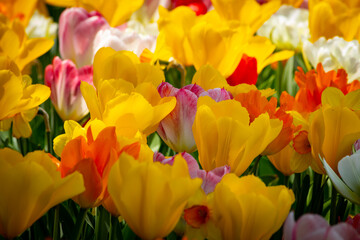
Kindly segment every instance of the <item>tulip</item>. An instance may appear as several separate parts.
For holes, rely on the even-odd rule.
[[[200,163],[204,170],[209,171],[225,165],[229,165],[232,172],[239,176],[248,168],[254,158],[263,152],[266,148],[280,133],[282,126],[281,120],[275,119],[270,119],[267,113],[262,114],[250,124],[250,119],[248,111],[241,106],[240,102],[233,100],[222,101],[217,103],[208,96],[199,97],[197,108],[198,107],[193,126],[193,131],[195,140],[198,150]]]
[[[158,24],[160,33],[157,40],[157,44],[155,54],[158,58],[168,61],[172,56],[175,60],[183,65],[194,65],[197,70],[202,66],[208,64],[217,69],[220,73],[226,77],[230,76],[234,71],[239,63],[246,44],[251,36],[250,30],[248,26],[243,26],[237,23],[235,27],[231,28],[225,24],[219,23],[218,19],[213,19],[214,15],[209,15],[205,18],[196,17],[196,15],[190,8],[184,7],[178,7],[170,12],[163,8],[159,8],[160,17]],[[220,28],[217,24],[222,24]]]
[[[186,6],[190,8],[195,12],[197,16],[205,14],[212,5],[210,0],[171,0],[172,4],[174,8],[181,6]]]
[[[155,50],[156,39],[156,35],[151,35],[140,33],[128,27],[124,29],[114,28],[110,27],[106,27],[98,31],[94,39],[93,46],[93,55],[95,55],[98,50],[103,47],[110,47],[117,51],[124,50],[133,51],[136,55],[140,57],[141,53],[146,49],[153,51]]]
[[[336,174],[334,170],[328,164],[326,159],[323,159],[324,167],[326,172],[330,178],[336,188],[341,195],[348,199],[356,204],[360,204],[360,185],[359,176],[360,166],[359,162],[360,158],[360,152],[357,152],[349,156],[346,156],[339,161],[337,167],[340,177]]]
[[[195,193],[189,200],[184,211],[183,219],[186,223],[185,230],[185,236],[189,239],[195,240],[212,239],[221,239],[221,234],[220,229],[216,226],[214,221],[213,206],[212,202],[213,198],[213,194],[207,194],[201,190]]]
[[[57,34],[58,24],[54,22],[53,23],[53,19],[42,14],[37,10],[35,10],[34,14],[33,14],[27,27],[26,28],[26,32],[29,38],[37,38],[44,37],[52,39],[55,39]]]
[[[20,70],[22,71],[27,64],[34,60],[48,51],[53,46],[54,42],[52,39],[42,38],[36,38],[30,39],[26,36],[25,29],[18,19],[11,21],[4,16],[0,12],[0,54],[7,56],[16,63]]]
[[[357,113],[360,109],[357,104],[360,97],[360,89],[345,95],[337,88],[328,87],[330,88],[325,89],[321,97],[322,106],[319,110],[315,111],[310,119],[308,139],[310,143],[314,160],[311,166],[316,173],[325,174],[325,170],[321,161],[320,158],[324,158],[331,168],[338,174],[338,164],[341,159],[352,152],[352,145],[356,140],[360,138],[360,119]]]
[[[360,71],[356,66],[360,66],[360,61],[358,61],[360,54],[360,45],[357,40],[347,41],[340,37],[336,37],[326,40],[323,36],[314,43],[307,41],[304,42],[303,47],[304,54],[310,62],[314,67],[318,65],[321,62],[326,72],[334,70],[344,69],[348,75],[348,81],[349,83],[357,79],[360,79]]]
[[[271,1],[265,4],[260,4],[255,0],[245,1],[229,0],[231,1],[211,0],[217,14],[223,19],[230,22],[233,21],[239,21],[241,25],[246,25],[250,26],[253,33],[255,33],[264,23],[268,19],[280,8],[281,2],[279,1]],[[242,14],[246,12],[248,14]]]
[[[344,223],[340,223],[333,226],[329,226],[328,222],[321,216],[316,214],[305,214],[302,216],[295,222],[294,218],[294,214],[292,211],[287,218],[284,227],[284,231],[283,240],[312,240],[325,239],[358,240],[360,239],[360,235],[350,224]]]
[[[224,166],[216,168],[210,171],[206,171],[199,168],[198,162],[189,154],[185,152],[184,152],[180,155],[186,160],[188,167],[189,173],[191,178],[201,178],[203,181],[201,187],[206,195],[212,192],[213,192],[216,186],[221,180],[224,175],[229,173],[230,171],[230,167],[228,166]],[[157,152],[158,153],[154,153],[154,162],[161,162],[162,164],[166,164],[173,165],[175,158],[175,156],[169,158],[165,158],[162,154]]]
[[[139,132],[147,136],[156,130],[160,121],[170,113],[174,108],[177,100],[173,97],[167,97],[161,98],[155,86],[161,83],[164,78],[163,72],[158,68],[147,63],[140,63],[138,57],[134,54],[130,52],[124,51],[117,52],[110,48],[102,48],[97,53],[94,60],[94,75],[93,82],[96,89],[86,82],[82,82],[80,88],[90,112],[91,119],[97,119],[101,120],[107,125],[112,126],[116,126],[117,135],[123,135],[132,138]]]
[[[252,175],[239,178],[234,174],[226,174],[216,187],[214,193],[214,218],[216,225],[220,228],[223,239],[269,239],[283,224],[295,199],[293,192],[284,186],[267,187],[259,178]]]
[[[0,179],[2,183],[0,186],[0,235],[10,239],[14,238],[23,232],[28,228],[51,208],[60,203],[81,193],[85,190],[82,176],[77,171],[62,179],[60,174],[57,170],[57,166],[45,152],[37,151],[29,153],[24,157],[19,153],[8,148],[0,149]]]
[[[74,1],[52,0],[45,1],[49,4],[62,7],[70,7],[79,6],[88,9],[93,9],[101,14],[112,27],[118,26],[126,22],[126,20],[130,17],[132,13],[139,9],[144,2],[144,0],[134,0],[130,1],[124,0],[99,0],[101,1],[95,0],[80,0]]]
[[[179,219],[189,198],[198,190],[201,184],[201,180],[190,178],[187,165],[185,161],[181,156],[177,156],[172,166],[163,164],[156,162],[139,162],[129,155],[125,153],[120,155],[119,160],[114,165],[110,173],[108,181],[108,191],[121,215],[135,234],[144,239],[153,239],[165,237],[173,230]]]
[[[157,87],[161,97],[167,97],[172,96],[176,97],[177,102],[173,111],[160,122],[157,132],[160,136],[170,148],[177,152],[181,152],[185,151],[190,153],[196,150],[196,146],[192,131],[192,127],[197,109],[197,101],[199,97],[207,95],[213,97],[218,101],[231,99],[231,95],[224,89],[214,89],[211,91],[206,92],[199,86],[190,84],[180,89],[174,88],[171,84],[164,82]]]
[[[119,154],[124,151],[135,156],[138,156],[140,149],[140,144],[136,142],[130,145],[124,146],[120,146],[115,133],[115,127],[107,127],[100,131],[96,137],[93,135],[91,125],[87,132],[87,138],[80,136],[69,141],[65,146],[61,154],[61,163],[59,169],[63,177],[67,176],[75,171],[82,173],[84,178],[85,192],[73,198],[82,208],[87,208],[99,206],[108,195],[107,190],[107,180],[110,169],[117,159]]]
[[[239,84],[245,83],[249,84],[254,85],[256,84],[258,75],[257,72],[257,62],[256,58],[247,56],[248,55],[244,54],[239,64],[235,70],[232,75],[230,75],[227,79],[228,84],[231,86],[235,86]]]
[[[262,25],[257,32],[258,36],[263,36],[269,38],[274,45],[279,49],[295,50],[300,51],[302,50],[302,43],[310,38],[310,33],[308,25],[309,11],[306,9],[299,9],[291,6],[283,5],[275,14],[271,16],[269,20]]]
[[[321,97],[324,90],[329,87],[335,87],[341,90],[345,94],[352,92],[360,88],[360,83],[357,81],[353,81],[352,83],[348,83],[347,76],[346,72],[342,69],[339,69],[337,72],[333,70],[325,73],[323,66],[320,62],[317,66],[316,70],[311,70],[306,73],[299,67],[297,72],[295,72],[295,80],[299,88],[298,92],[296,94],[295,98],[291,96],[286,92],[284,91],[281,96],[281,104],[286,106],[285,109],[288,110],[294,110],[302,114],[307,119],[309,115],[312,111],[313,112],[319,108],[321,104]]]
[[[355,215],[354,217],[348,216],[347,220],[346,218],[346,223],[350,224],[352,226],[356,229],[359,234],[360,234],[360,214]]]
[[[311,41],[314,42],[321,37],[325,37],[327,39],[337,36],[342,37],[347,41],[350,41],[355,39],[359,40],[360,35],[359,28],[360,26],[357,20],[359,16],[360,2],[351,0],[350,1],[334,0],[326,0],[322,1],[309,1],[309,25],[311,36]]]
[[[75,63],[78,68],[88,65],[92,65],[93,55],[93,43],[97,32],[103,27],[108,25],[106,21],[99,13],[94,11],[89,13],[85,9],[81,8],[69,8],[62,12],[59,21],[59,43],[60,53],[62,58],[71,60]]]
[[[281,107],[277,109],[277,99],[273,97],[268,101],[265,96],[261,96],[261,92],[258,90],[256,91],[252,90],[247,93],[239,93],[234,99],[240,102],[242,106],[246,108],[249,113],[251,123],[261,114],[267,112],[271,119],[278,119],[282,121],[283,125],[280,134],[267,146],[262,155],[269,155],[277,153],[287,145],[288,145],[293,138],[294,133],[299,130],[299,127],[295,127],[293,124],[293,117],[289,114],[284,111]]]
[[[0,96],[0,106],[1,110],[0,115],[0,131],[5,131],[10,129],[12,123],[12,127],[13,135],[18,138],[23,137],[30,137],[32,131],[29,123],[36,115],[38,110],[38,106],[46,100],[50,95],[50,89],[44,85],[38,84],[31,85],[31,78],[28,76],[22,76],[19,69],[15,63],[5,56],[0,56],[0,89],[2,89]]]
[[[92,85],[92,66],[87,66],[77,69],[74,63],[70,60],[66,60],[62,61],[59,57],[54,57],[52,65],[48,65],[45,70],[45,83],[51,90],[51,100],[56,110],[60,117],[64,120],[73,120],[77,121],[83,118],[88,112],[88,110],[85,101],[82,96],[80,90],[80,85],[81,81],[85,81]]]
[[[8,19],[12,21],[16,19],[20,21],[22,25],[26,27],[28,24],[30,19],[33,14],[35,9],[36,9],[38,2],[35,0],[15,0],[11,1],[2,1],[0,4],[0,13],[4,14]]]

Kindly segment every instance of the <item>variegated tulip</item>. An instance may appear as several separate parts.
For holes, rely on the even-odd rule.
[[[223,89],[213,89],[205,92],[200,86],[191,84],[180,89],[174,88],[171,84],[164,82],[157,87],[161,97],[167,97],[172,96],[176,97],[177,102],[173,111],[160,122],[157,132],[170,148],[177,152],[181,152],[185,151],[190,153],[196,150],[196,146],[192,131],[192,127],[197,109],[197,101],[200,96],[211,96],[214,100],[219,101],[231,99],[231,94]]]
[[[91,65],[93,60],[93,44],[96,33],[103,27],[108,25],[106,21],[99,13],[94,11],[89,13],[85,9],[81,8],[69,8],[62,12],[59,21],[59,45],[61,57],[64,59],[69,59],[73,61],[76,65],[79,68],[87,65]]]
[[[59,57],[54,57],[52,65],[48,65],[45,70],[45,83],[51,90],[51,100],[56,110],[60,117],[64,120],[73,120],[77,121],[81,119],[89,112],[80,90],[80,85],[82,81],[92,84],[92,74],[93,76],[92,66],[85,66],[81,68],[77,69],[74,63],[70,60],[66,60],[62,61]]]
[[[294,215],[292,211],[287,218],[284,227],[284,231],[283,240],[313,240],[324,239],[355,240],[360,240],[360,234],[356,231],[354,227],[349,224],[345,223],[339,223],[330,227],[328,223],[322,216],[315,214],[305,214],[302,216],[295,222]]]
[[[216,168],[210,171],[206,171],[202,169],[200,169],[198,163],[189,153],[184,152],[180,155],[186,160],[188,167],[189,173],[191,178],[201,178],[203,181],[201,186],[205,194],[208,194],[214,191],[216,184],[220,182],[220,181],[224,175],[229,173],[230,171],[230,167],[228,166],[224,166]],[[155,154],[154,152],[154,162],[160,162],[163,164],[168,164],[173,165],[176,156],[166,158],[160,153],[156,152]]]
[[[0,186],[0,233],[3,237],[11,239],[16,237],[28,228],[51,208],[56,205],[85,191],[82,175],[78,172],[74,172],[63,178],[62,179],[56,165],[46,152],[41,151],[37,151],[29,153],[24,157],[19,153],[8,148],[0,149],[0,179],[2,183]]]

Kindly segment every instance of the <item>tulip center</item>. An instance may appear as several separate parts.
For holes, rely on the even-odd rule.
[[[209,220],[210,216],[208,207],[203,205],[196,205],[192,207],[184,210],[184,218],[187,223],[188,224],[194,228],[199,228]]]
[[[296,152],[297,152],[300,154],[306,154],[311,152],[311,147],[310,143],[308,139],[308,132],[306,131],[300,131],[297,136],[294,137],[293,142],[293,146]]]

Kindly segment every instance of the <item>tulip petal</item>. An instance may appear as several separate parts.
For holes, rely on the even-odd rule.
[[[352,191],[338,176],[328,164],[324,158],[323,161],[324,167],[326,171],[332,182],[338,191],[345,197],[351,201],[357,204],[360,204],[360,196],[359,196]]]
[[[360,153],[356,153],[349,156],[347,156],[341,159],[338,164],[338,170],[342,179],[346,184],[352,191],[360,196]]]

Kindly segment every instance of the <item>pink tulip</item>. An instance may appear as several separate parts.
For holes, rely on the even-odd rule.
[[[301,216],[295,223],[294,214],[295,213],[291,212],[288,216],[284,225],[284,232],[283,239],[286,240],[336,240],[334,239],[343,240],[360,240],[360,234],[350,224],[344,223],[340,223],[333,226],[329,226],[328,222],[321,216],[316,214],[305,214]]]
[[[93,71],[92,66],[85,66],[79,69],[77,69],[74,63],[70,60],[66,60],[62,61],[59,57],[54,57],[52,65],[48,65],[45,70],[45,83],[51,90],[51,94],[50,98],[56,110],[60,117],[64,120],[73,120],[77,121],[84,117],[88,113],[88,109],[84,100],[81,93],[80,88],[81,81],[85,81],[92,84],[92,77]]]
[[[89,13],[85,9],[79,8],[69,8],[62,12],[59,22],[59,44],[61,57],[64,59],[69,59],[73,61],[78,67],[82,67],[86,65],[91,65],[93,58],[93,43],[95,36],[100,29],[108,25],[107,21],[97,12],[93,11]]]
[[[175,96],[177,100],[177,103],[173,111],[165,118],[160,123],[157,131],[160,136],[170,148],[177,152],[181,152],[185,151],[190,153],[196,150],[196,146],[192,131],[192,127],[197,109],[197,99],[201,96],[209,96],[218,101],[227,100],[232,98],[230,93],[223,89],[212,89],[208,91],[203,90],[200,86],[192,84],[186,86],[180,89],[175,88],[171,84],[164,82],[157,87],[161,97],[170,96]]]
[[[202,170],[200,169],[198,163],[189,153],[184,152],[180,154],[182,155],[182,156],[186,161],[188,165],[189,173],[191,178],[201,178],[203,181],[202,186],[201,186],[205,193],[207,194],[213,192],[218,182],[219,183],[220,182],[222,178],[225,174],[230,173],[230,167],[228,166],[219,167],[207,172],[208,171]],[[174,161],[175,157],[175,156],[169,158],[165,158],[161,153],[156,152],[155,154],[154,152],[154,162],[160,162],[163,164],[167,164],[172,165]]]

